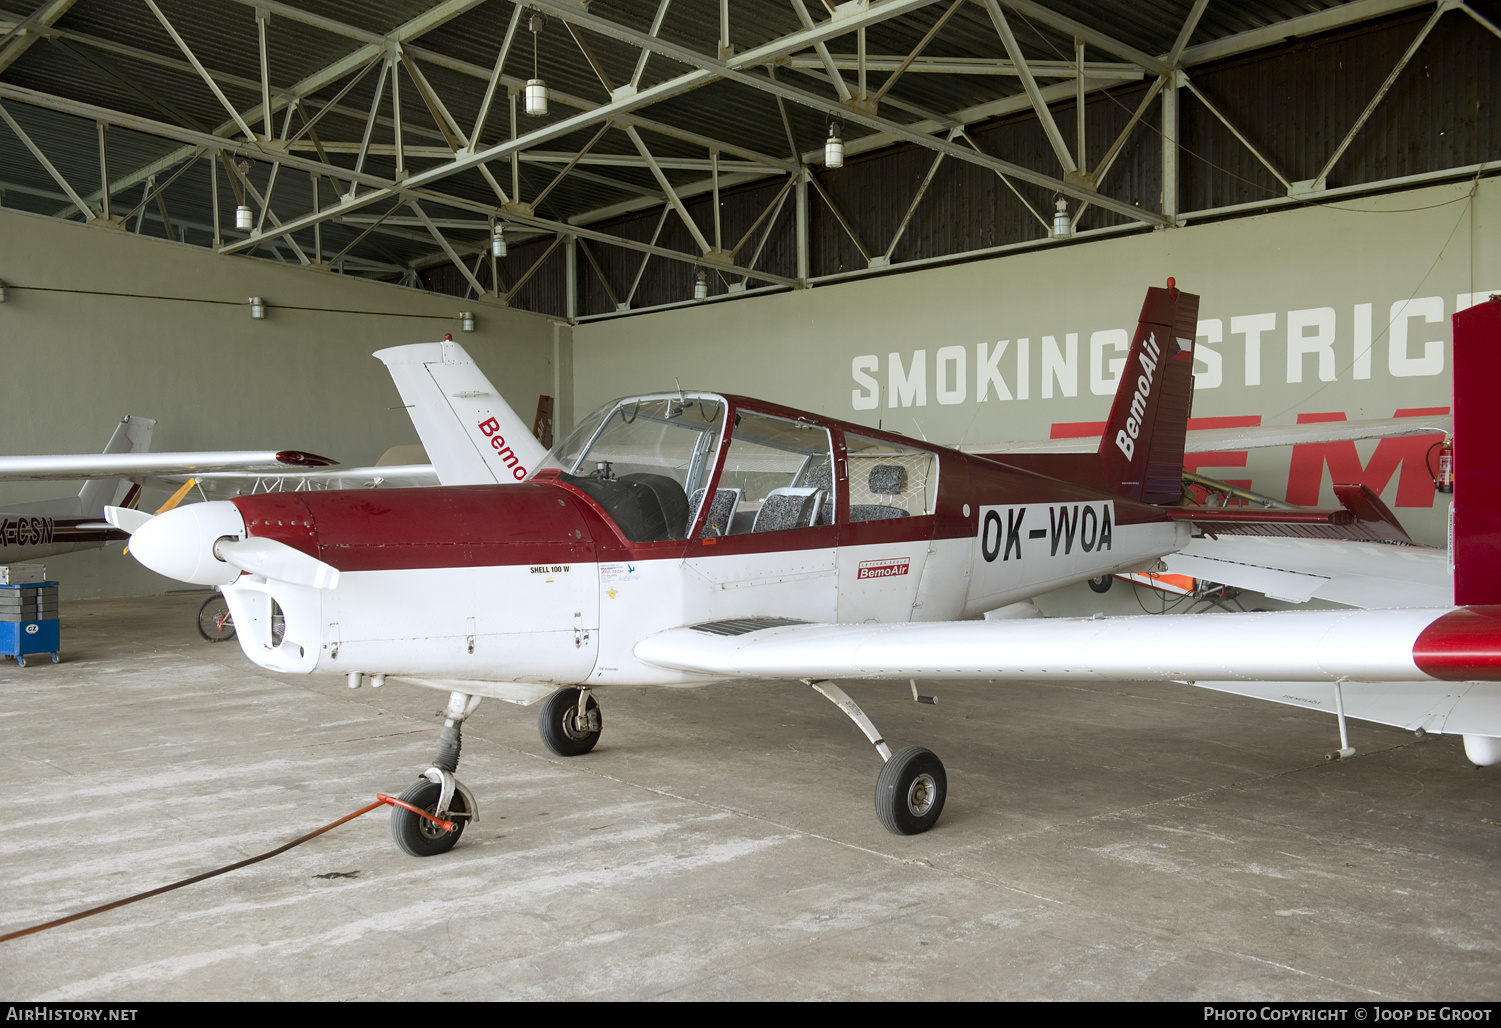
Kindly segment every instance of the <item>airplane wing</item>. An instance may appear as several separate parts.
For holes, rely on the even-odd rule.
[[[1426,434],[1453,434],[1452,418],[1448,416],[1426,416],[1288,425],[1205,429],[1190,429],[1186,434],[1185,453],[1232,451],[1310,443],[1319,443]],[[956,447],[966,453],[984,455],[1011,453],[1094,453],[1098,448],[1100,439],[1096,436],[1057,439],[973,444]]]
[[[730,677],[989,679],[1112,681],[1371,681],[1501,679],[1501,654],[1468,651],[1467,627],[1488,626],[1500,617],[1449,608],[1291,611],[1182,617],[1141,616],[880,624],[816,624],[761,618],[711,622],[669,630],[640,641],[634,650],[640,659],[666,668]]]
[[[1138,616],[886,624],[815,624],[768,617],[709,622],[665,631],[638,642],[634,653],[642,661],[682,671],[735,678],[990,680],[1055,681],[1174,681],[1333,713],[1338,682],[1348,716],[1426,732],[1501,736],[1501,658],[1484,636],[1501,616],[1495,607],[1484,611],[1439,609],[1293,611],[1177,617]]]
[[[290,469],[333,466],[338,462],[325,457],[289,450],[275,451],[220,451],[157,453],[143,452],[64,455],[0,456],[0,481],[97,479],[104,478],[136,478],[232,471],[285,471]]]

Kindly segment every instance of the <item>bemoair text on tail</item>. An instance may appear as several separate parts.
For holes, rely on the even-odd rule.
[[[1103,488],[1123,497],[1158,504],[1175,504],[1181,496],[1184,446],[1193,393],[1193,355],[1200,297],[1178,291],[1171,278],[1166,288],[1149,288],[1132,344],[1122,368],[1112,409],[1098,451]]]

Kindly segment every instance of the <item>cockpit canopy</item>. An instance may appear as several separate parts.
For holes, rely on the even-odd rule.
[[[674,393],[627,398],[606,404],[584,419],[556,446],[538,471],[556,469],[557,478],[591,497],[609,514],[626,538],[636,543],[686,539],[705,513],[699,535],[704,538],[796,530],[835,524],[836,520],[865,521],[931,514],[936,498],[938,457],[932,452],[838,430],[812,420],[755,409],[716,394]],[[835,487],[835,453],[843,453],[850,470],[847,490]],[[719,466],[728,421],[728,450]]]

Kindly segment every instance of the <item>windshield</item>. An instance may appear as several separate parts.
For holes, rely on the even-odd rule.
[[[684,539],[696,517],[708,477],[712,473],[723,426],[724,402],[719,397],[678,394],[616,401],[597,410],[572,430],[552,451],[542,466],[558,468],[563,478],[595,499],[612,517],[628,539],[639,542]]]

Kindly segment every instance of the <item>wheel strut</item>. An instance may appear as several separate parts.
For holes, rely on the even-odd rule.
[[[445,722],[440,734],[439,751],[433,763],[401,797],[401,803],[393,806],[391,820],[392,836],[402,849],[414,856],[433,856],[447,851],[456,843],[467,822],[478,821],[477,804],[471,791],[454,777],[461,751],[461,725],[479,705],[481,697],[453,691],[447,704]]]
[[[831,681],[819,681],[804,679],[803,681],[832,702],[857,725],[879,752],[884,762],[891,760],[892,752],[872,722],[859,706],[839,687]]]
[[[883,826],[895,834],[910,835],[922,833],[933,827],[942,811],[946,797],[946,771],[936,755],[920,747],[907,747],[894,755],[869,718],[845,692],[832,682],[803,679],[805,683],[836,704],[862,731],[882,756],[883,767],[876,784],[875,803],[877,815]],[[914,699],[932,703],[932,698],[920,696],[914,680],[912,686]]]

